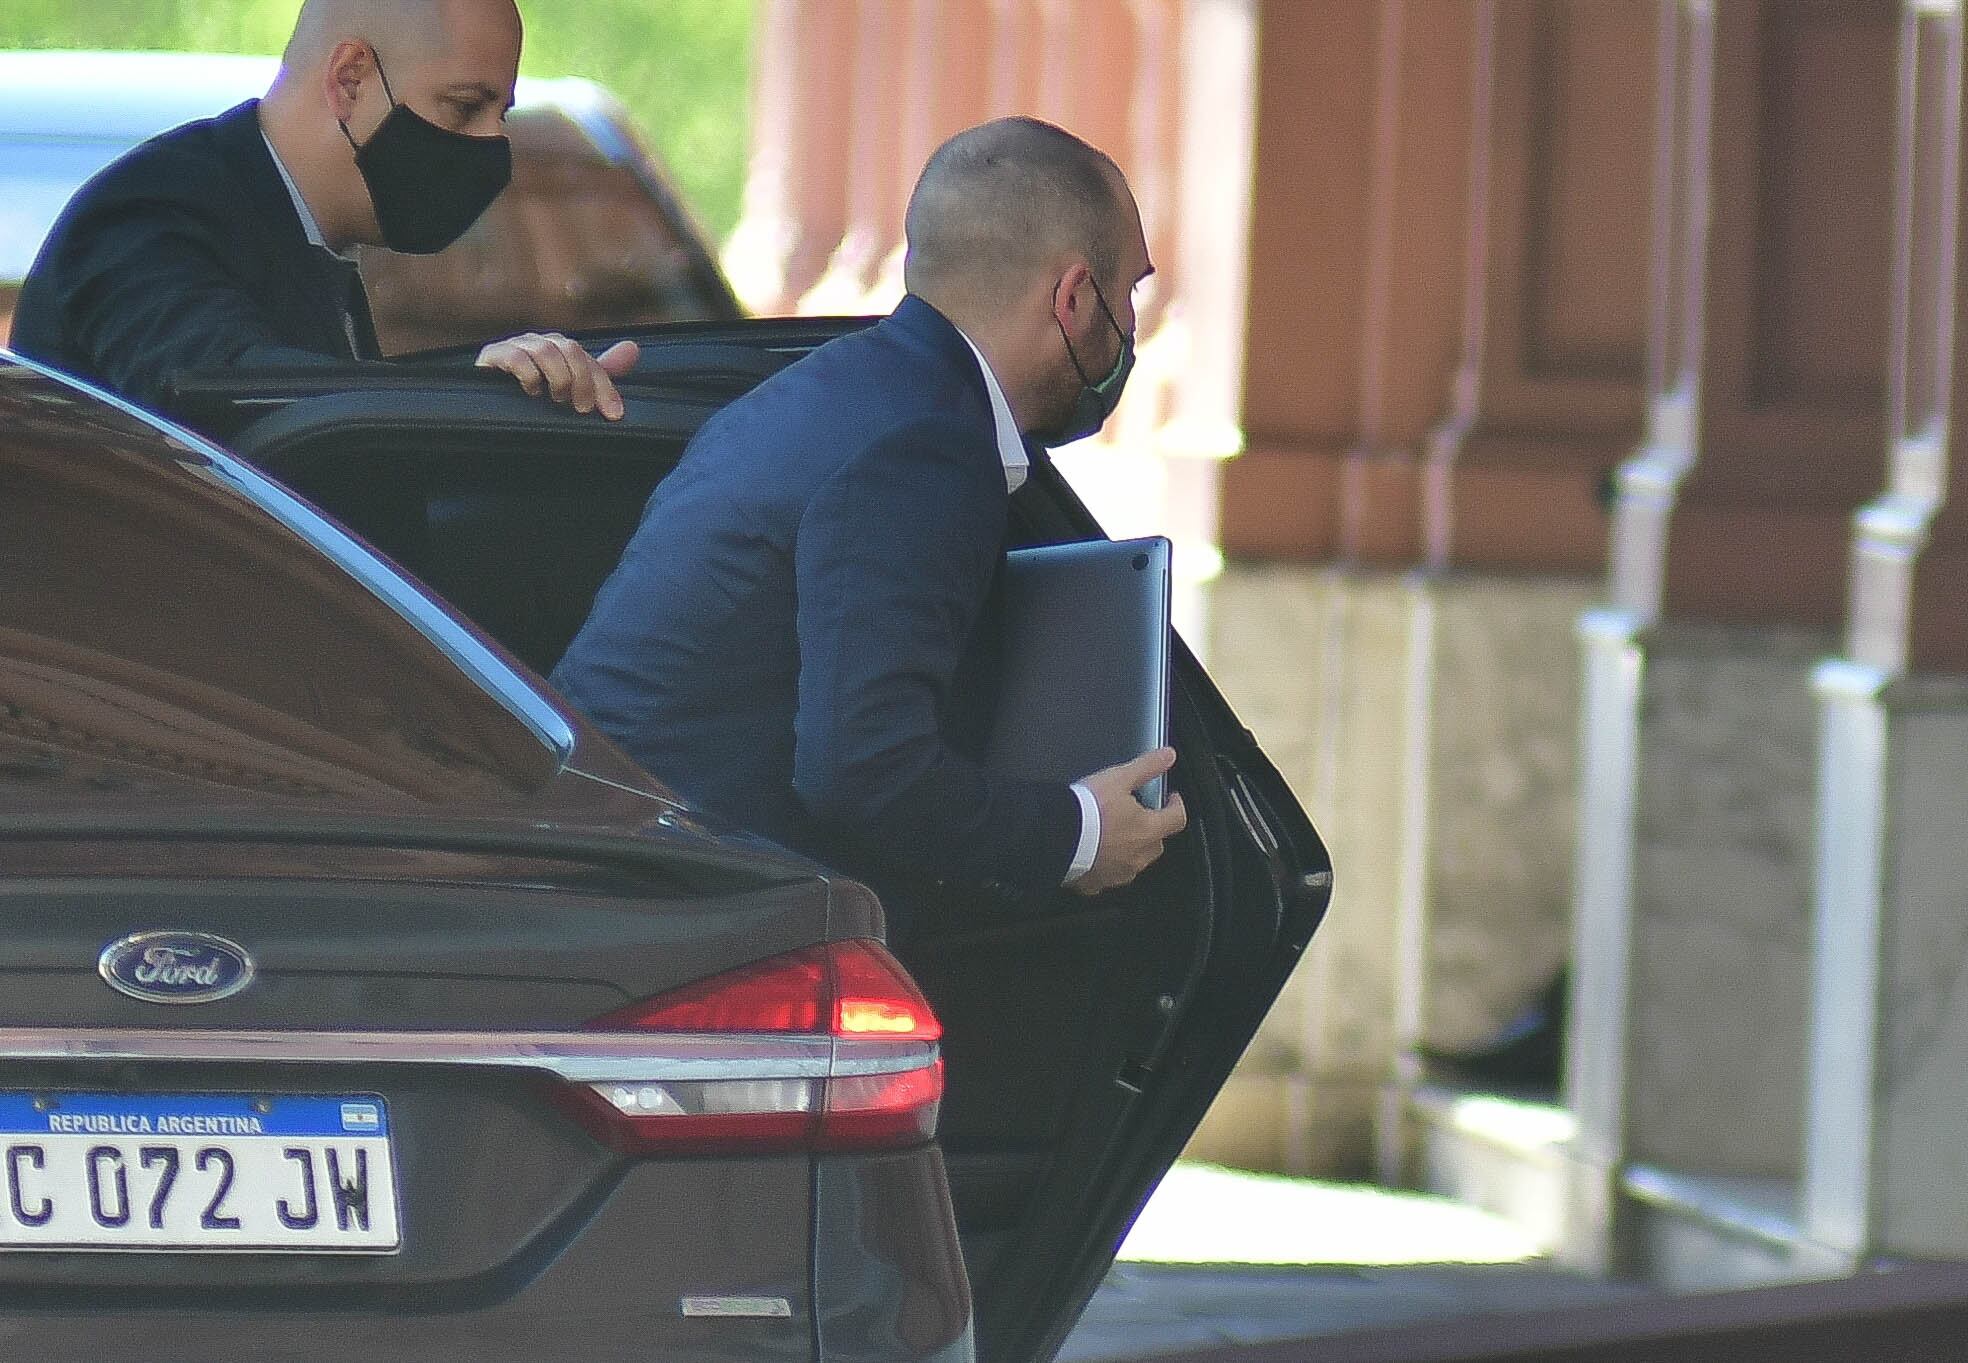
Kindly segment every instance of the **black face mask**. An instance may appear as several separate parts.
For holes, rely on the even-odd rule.
[[[378,59],[377,68],[392,108],[365,144],[356,145],[345,121],[339,124],[355,153],[355,162],[367,186],[385,245],[397,252],[431,255],[453,243],[474,223],[511,180],[511,148],[506,136],[472,136],[442,129],[395,101]]]
[[[1073,409],[1057,426],[1032,433],[1032,438],[1047,448],[1067,444],[1091,435],[1098,431],[1115,410],[1135,362],[1134,338],[1121,330],[1096,282],[1089,277],[1102,312],[1121,341],[1121,350],[1111,370],[1097,382],[1089,377],[1061,323],[1056,321],[1081,384]]]

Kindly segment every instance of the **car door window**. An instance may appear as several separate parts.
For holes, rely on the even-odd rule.
[[[0,681],[0,806],[88,789],[168,796],[186,786],[334,803],[498,801],[535,788],[556,773],[573,736],[564,717],[495,654],[378,560],[287,493],[215,451],[198,449],[25,365],[0,365]]]

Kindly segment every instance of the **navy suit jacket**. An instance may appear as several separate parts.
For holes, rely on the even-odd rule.
[[[217,117],[176,128],[141,144],[93,177],[64,208],[23,283],[12,330],[12,348],[162,413],[174,415],[174,380],[185,370],[235,365],[279,365],[376,358],[379,354],[368,304],[354,265],[311,243],[261,133],[255,100]]]
[[[883,322],[825,345],[716,414],[652,495],[638,529],[551,680],[644,766],[711,812],[884,887],[897,877],[1033,891],[1061,884],[1081,833],[1079,803],[1069,785],[1007,780],[985,773],[975,759],[988,735],[992,584],[1003,559],[1008,495],[982,371],[961,333],[929,304],[911,295]]]

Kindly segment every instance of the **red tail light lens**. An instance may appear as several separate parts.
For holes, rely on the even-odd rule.
[[[898,963],[877,943],[858,940],[812,947],[755,963],[601,1017],[589,1025],[596,1031],[690,1037],[696,1067],[656,1077],[592,1083],[576,1089],[579,1116],[609,1145],[635,1154],[877,1149],[919,1143],[932,1137],[942,1091],[941,1028],[928,1004]]]
[[[593,1029],[682,1033],[793,1033],[844,1036],[879,1035],[897,1039],[937,1041],[942,1031],[926,1001],[899,964],[877,942],[854,940],[808,948],[755,963],[611,1013],[590,1024]]]
[[[895,959],[874,942],[856,941],[833,950],[830,958],[834,969],[834,993],[830,1028],[836,1037],[879,1037],[895,1040],[938,1042],[943,1031],[925,999]]]
[[[943,1087],[943,1066],[940,1056],[927,1067],[887,1074],[846,1076],[829,1081],[816,1148],[831,1150],[888,1148],[917,1144],[932,1137]]]

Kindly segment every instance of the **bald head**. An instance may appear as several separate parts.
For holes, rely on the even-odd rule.
[[[283,71],[307,71],[324,61],[344,42],[364,42],[383,54],[385,62],[408,65],[429,60],[456,46],[461,38],[504,43],[509,40],[516,61],[520,36],[520,19],[513,0],[305,0],[283,57]]]
[[[928,297],[991,297],[1017,291],[1068,254],[1083,257],[1098,278],[1113,284],[1133,212],[1122,175],[1110,157],[1062,129],[1032,117],[1008,117],[971,128],[949,139],[929,158],[912,195],[906,217],[905,284],[910,291]]]

